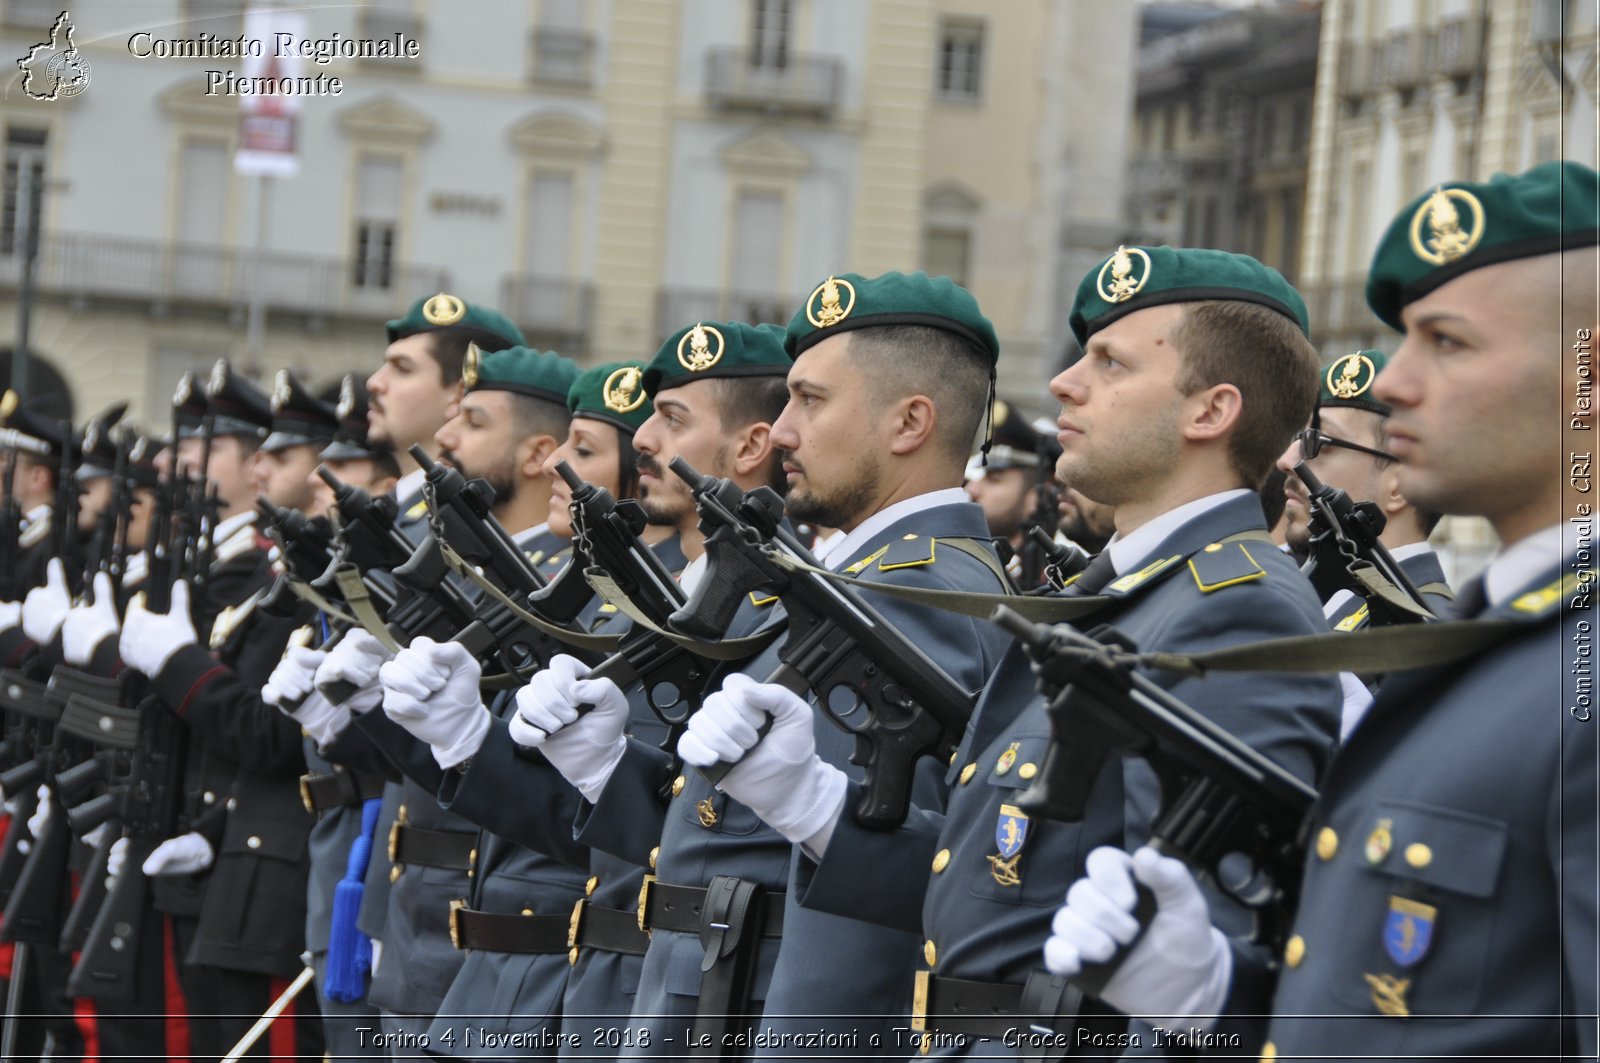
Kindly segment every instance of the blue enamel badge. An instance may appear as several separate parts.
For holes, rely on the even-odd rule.
[[[1391,895],[1389,912],[1384,925],[1383,937],[1387,953],[1399,967],[1410,967],[1421,961],[1429,951],[1438,909],[1401,897]]]
[[[1019,809],[1010,805],[1002,805],[999,811],[995,833],[999,854],[1002,858],[1009,859],[1021,851],[1025,842],[1029,827],[1029,817]]]

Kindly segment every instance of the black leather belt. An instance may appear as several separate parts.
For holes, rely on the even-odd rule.
[[[569,959],[575,965],[579,949],[595,949],[608,952],[643,956],[647,952],[650,939],[649,933],[640,927],[637,913],[596,907],[585,898],[576,903],[569,923],[567,944],[570,950]]]
[[[1084,996],[1064,978],[1035,968],[1023,985],[941,977],[924,970],[915,974],[911,1029],[929,1034],[995,1038],[1018,1037],[1018,1055],[1025,1060],[1040,1061],[1072,1056],[1076,1041],[1072,1034],[1074,1026],[1109,1033],[1126,1030],[1126,1018]],[[933,1040],[924,1036],[920,1052],[927,1055]]]
[[[701,933],[701,916],[707,892],[705,888],[676,886],[657,882],[653,875],[646,875],[641,888],[637,919],[638,927],[646,931],[657,929],[695,934]],[[767,890],[766,894],[765,915],[761,933],[763,937],[781,937],[785,895],[782,891]]]
[[[397,820],[392,826],[389,837],[388,852],[391,863],[398,865],[412,865],[470,871],[476,862],[476,834],[464,832],[432,830],[410,826]]]
[[[450,921],[451,942],[455,948],[514,954],[558,954],[568,951],[568,920],[559,916],[509,915],[485,912],[466,908],[464,900],[451,902]]]
[[[345,806],[360,806],[365,800],[382,797],[384,781],[380,776],[358,772],[341,770],[330,773],[302,775],[300,779],[300,794],[306,811],[314,815],[331,808]]]

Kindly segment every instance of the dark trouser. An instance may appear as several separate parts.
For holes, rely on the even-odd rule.
[[[179,979],[185,993],[191,1035],[191,1063],[208,1063],[229,1053],[286,987],[287,981],[262,974],[180,963]],[[273,1026],[263,1033],[245,1056],[249,1058],[266,1058],[274,1054],[318,1058],[324,1053],[321,1019],[313,989],[307,985]],[[187,955],[194,936],[196,921],[174,917],[176,954],[181,958]],[[285,1046],[274,1053],[273,1045]]]
[[[382,1058],[386,1054],[369,1033],[380,1029],[379,1010],[364,999],[348,1003],[329,1000],[323,992],[327,968],[327,952],[319,952],[313,958],[313,965],[316,971],[313,987],[306,992],[316,992],[316,1003],[321,1012],[327,1057],[331,1063],[339,1063],[343,1060]],[[362,1030],[368,1031],[367,1037],[362,1035]]]
[[[96,1005],[96,1022],[101,1058],[161,1059],[170,1057],[166,1040],[166,1014],[170,1011],[166,997],[163,914],[147,911],[137,945],[138,963],[134,998],[130,1001]]]

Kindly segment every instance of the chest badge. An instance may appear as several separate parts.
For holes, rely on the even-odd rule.
[[[991,875],[999,885],[1008,887],[1020,885],[1019,865],[1022,851],[1029,833],[1030,821],[1028,816],[1015,806],[1002,804],[997,818],[995,836],[998,852],[987,857],[991,867]]]
[[[1018,758],[1020,742],[1013,742],[1008,747],[998,758],[995,769],[996,774],[1003,775],[1009,773]]]
[[[1429,951],[1437,917],[1437,908],[1404,897],[1390,896],[1390,907],[1383,931],[1383,939],[1387,954],[1400,968],[1412,967],[1421,961]]]
[[[1362,975],[1371,989],[1371,997],[1375,1007],[1384,1015],[1399,1017],[1406,1017],[1410,1015],[1409,1008],[1405,998],[1411,984],[1410,979],[1401,979],[1389,974],[1375,975],[1370,973]]]
[[[1393,842],[1391,831],[1393,823],[1390,818],[1382,818],[1377,824],[1366,840],[1364,851],[1366,859],[1370,864],[1377,865],[1385,859],[1391,849]]]

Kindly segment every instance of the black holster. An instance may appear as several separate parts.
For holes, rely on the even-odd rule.
[[[744,1050],[729,1049],[727,1035],[742,1030],[750,1021],[749,1008],[756,965],[765,919],[766,891],[757,884],[731,876],[714,876],[707,889],[699,934],[704,951],[697,1011],[693,1029],[694,1057],[703,1058],[740,1057]]]

